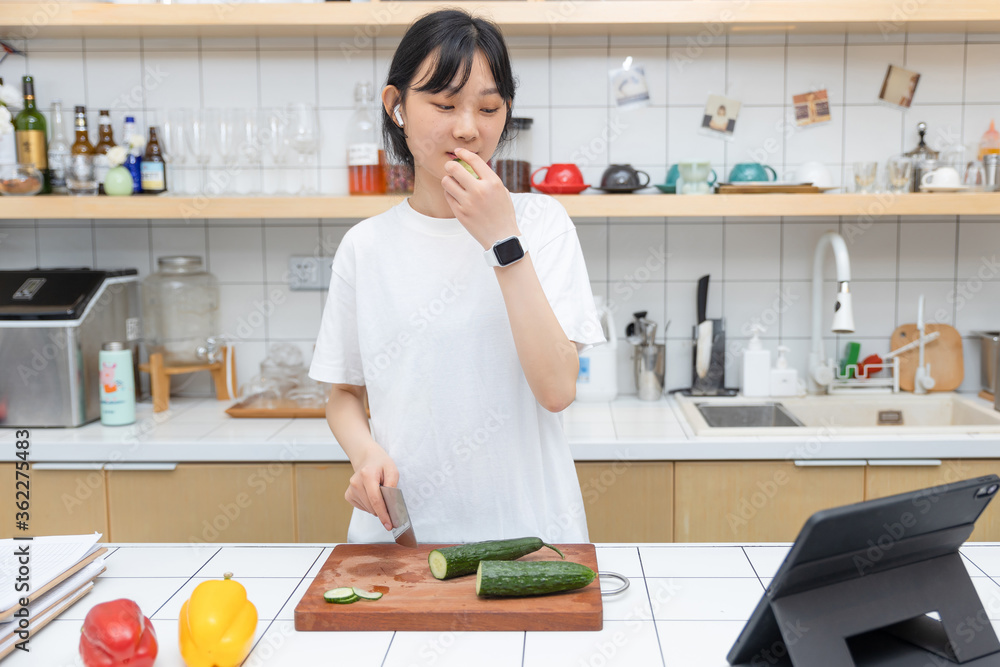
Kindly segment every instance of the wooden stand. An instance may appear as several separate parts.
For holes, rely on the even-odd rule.
[[[208,370],[212,376],[215,388],[217,400],[228,400],[232,398],[229,393],[226,381],[226,366],[231,366],[233,370],[233,385],[236,385],[234,349],[228,345],[222,348],[223,360],[209,364],[178,366],[165,366],[162,353],[153,353],[149,355],[149,364],[139,364],[140,371],[149,373],[154,413],[168,410],[169,406],[170,383],[169,376]]]

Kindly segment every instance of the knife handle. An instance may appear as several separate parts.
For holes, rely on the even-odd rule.
[[[709,275],[705,275],[700,278],[698,284],[697,308],[698,312],[698,323],[704,322],[707,318],[707,303],[709,279]]]

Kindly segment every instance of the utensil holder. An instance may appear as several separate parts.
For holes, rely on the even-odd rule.
[[[708,371],[704,377],[699,377],[697,370],[696,356],[698,333],[698,326],[694,326],[692,334],[695,352],[692,356],[692,380],[691,395],[704,396],[729,395],[725,390],[725,319],[710,319],[713,324],[713,334],[710,359]]]
[[[658,400],[663,396],[665,377],[665,344],[658,344],[635,345],[633,351],[635,380],[639,399],[653,401]]]

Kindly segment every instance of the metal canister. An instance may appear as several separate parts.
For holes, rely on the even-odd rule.
[[[983,188],[984,191],[996,191],[1000,190],[1000,154],[987,154],[983,156],[983,162],[985,173]]]

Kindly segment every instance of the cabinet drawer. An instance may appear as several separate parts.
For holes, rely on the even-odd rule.
[[[648,461],[578,462],[576,468],[586,512],[590,542],[669,542],[673,540],[673,463]]]

